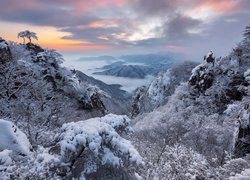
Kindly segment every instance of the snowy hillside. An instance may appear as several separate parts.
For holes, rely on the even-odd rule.
[[[129,101],[127,101],[127,97],[125,91],[117,90],[116,99],[120,98],[123,103],[117,102],[113,100],[112,94],[113,86],[109,86],[102,83],[97,84],[90,81],[90,77],[79,79],[75,70],[68,69],[61,66],[63,59],[55,50],[43,49],[40,46],[29,43],[26,45],[18,44],[1,40],[1,44],[5,44],[0,50],[1,58],[0,71],[1,69],[0,79],[2,83],[0,85],[0,116],[4,118],[6,117],[10,118],[28,134],[32,142],[45,141],[44,143],[50,143],[46,139],[46,132],[41,129],[52,131],[56,128],[60,127],[63,123],[71,121],[76,121],[98,116],[102,116],[109,112],[121,114],[128,114]],[[103,85],[99,89],[99,84]]]
[[[93,86],[96,86],[107,95],[100,97],[106,109],[110,112],[117,114],[124,114],[129,115],[129,114],[131,111],[131,97],[132,95],[125,91],[120,89],[121,87],[121,85],[117,84],[112,84],[110,85],[106,84],[103,82],[87,75],[80,71],[76,71],[76,75],[80,81],[82,81],[89,84]]]
[[[25,44],[19,44],[1,39],[0,56],[0,116],[3,120],[0,120],[0,177],[6,179],[30,178],[35,179],[39,176],[41,179],[62,178],[70,178],[101,177],[110,176],[117,177],[124,176],[134,178],[134,168],[130,169],[129,165],[135,166],[142,164],[141,157],[131,143],[127,140],[123,139],[120,135],[129,132],[129,119],[125,116],[111,115],[104,116],[111,112],[129,114],[129,96],[126,92],[119,89],[119,86],[113,85],[108,85],[73,69],[68,69],[61,66],[63,60],[62,56],[53,50],[44,49],[37,45],[31,43]],[[75,164],[85,164],[79,169]],[[105,116],[101,118],[89,119],[89,118]],[[96,161],[99,157],[100,161]]]
[[[177,87],[174,93],[168,99],[167,104],[156,109],[150,113],[145,113],[138,116],[133,120],[135,132],[135,134],[132,138],[137,148],[143,157],[147,165],[146,169],[141,169],[141,173],[145,179],[218,179],[227,179],[231,176],[239,174],[250,165],[249,159],[246,155],[250,153],[249,140],[250,110],[249,106],[250,100],[249,68],[250,68],[250,32],[248,28],[248,33],[244,36],[244,40],[226,57],[216,59],[214,64],[205,62],[194,68],[188,82],[184,83]],[[244,172],[242,176],[237,175],[236,177],[244,177]]]
[[[133,98],[132,107],[132,116],[135,116],[141,113],[149,112],[160,106],[164,105],[167,101],[169,96],[174,92],[176,87],[182,82],[186,82],[188,79],[190,75],[191,71],[197,64],[193,62],[184,62],[184,63],[177,65],[174,67],[165,72],[161,72],[149,85],[150,86],[143,86],[137,89]]]

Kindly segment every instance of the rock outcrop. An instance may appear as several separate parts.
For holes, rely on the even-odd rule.
[[[7,42],[3,39],[0,37],[0,64],[3,64],[8,61],[11,60],[11,52]]]
[[[189,80],[189,84],[193,86],[200,92],[204,92],[209,88],[211,87],[214,79],[214,73],[213,69],[208,67],[207,64],[201,64],[192,70],[192,74]]]
[[[246,96],[249,83],[244,76],[244,70],[248,66],[243,67],[241,58],[237,56],[233,52],[230,57],[226,57],[222,59],[216,59],[214,63],[209,63],[205,62],[196,67],[192,70],[192,74],[189,80],[189,84],[194,90],[197,96],[202,95],[208,96],[213,94],[214,98],[214,102],[220,109],[221,114],[224,111],[228,104],[234,101],[238,101],[242,100],[243,96]]]
[[[248,103],[245,104],[245,105],[240,111],[238,116],[237,125],[238,126],[236,132],[236,140],[234,154],[236,157],[240,157],[245,156],[250,153],[250,108]]]
[[[184,62],[184,63],[177,65],[174,67],[165,72],[161,72],[148,86],[143,86],[137,89],[136,93],[133,97],[132,108],[132,117],[134,117],[141,113],[150,112],[154,110],[156,108],[163,105],[167,102],[169,96],[173,94],[175,90],[176,87],[182,82],[186,82],[188,79],[192,69],[197,65],[197,63],[191,62]]]
[[[38,45],[32,43],[28,43],[27,42],[26,47],[29,51],[31,51],[35,54],[37,54],[41,52],[44,52],[44,49],[43,49]]]

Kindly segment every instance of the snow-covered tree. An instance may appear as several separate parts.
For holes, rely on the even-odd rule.
[[[26,32],[24,31],[18,33],[18,38],[23,38],[23,44],[25,44]]]
[[[68,164],[73,173],[73,177],[87,177],[85,176],[99,177],[99,178],[109,174],[116,176],[120,176],[116,173],[115,169],[119,168],[122,175],[122,168],[125,168],[134,163],[139,166],[142,162],[141,157],[137,151],[128,140],[126,140],[120,136],[123,133],[128,133],[130,130],[128,126],[130,121],[128,117],[110,114],[101,118],[97,118],[91,119],[84,121],[75,122],[64,124],[59,135],[60,142],[59,142],[61,151],[62,161]],[[106,173],[103,174],[102,170],[103,168],[107,170]]]
[[[243,34],[244,38],[248,38],[249,40],[250,36],[250,25],[246,26],[246,27]]]
[[[144,179],[148,180],[155,179],[163,179],[174,180],[179,179],[183,180],[198,179],[211,179],[216,178],[216,173],[215,169],[210,167],[205,157],[196,152],[191,149],[184,146],[180,144],[176,144],[173,146],[167,146],[161,154],[161,157],[149,160],[149,158],[146,159],[147,163],[143,173],[141,173]],[[151,155],[147,154],[148,157],[155,158]],[[147,149],[149,148],[144,147]]]
[[[26,37],[29,41],[30,44],[31,42],[31,40],[34,39],[38,40],[38,38],[35,32],[32,32],[28,30],[24,31],[18,33],[18,38],[21,37],[19,38],[23,38],[23,42],[25,45],[25,39]]]
[[[0,176],[15,179],[21,176],[23,178],[32,177],[36,179],[38,176],[42,179],[70,179],[75,178],[86,179],[98,179],[102,178],[107,179],[129,179],[134,178],[135,168],[143,163],[141,157],[129,140],[124,139],[121,134],[130,132],[131,130],[129,126],[130,119],[126,116],[109,114],[104,117],[91,119],[84,121],[65,123],[58,132],[56,136],[57,145],[45,148],[42,146],[38,146],[35,151],[31,153],[29,148],[30,144],[25,134],[18,129],[13,123],[5,120],[0,120],[0,148]],[[25,156],[25,158],[20,159],[20,156]]]

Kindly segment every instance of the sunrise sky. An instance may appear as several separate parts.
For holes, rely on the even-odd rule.
[[[0,0],[0,37],[9,40],[22,42],[22,40],[17,38],[17,33],[27,29],[37,33],[39,40],[34,42],[44,46],[58,50],[66,56],[88,56],[109,54],[114,55],[171,51],[184,53],[186,57],[195,59],[212,48],[217,54],[225,55],[240,39],[245,26],[250,23],[250,0],[22,0]]]

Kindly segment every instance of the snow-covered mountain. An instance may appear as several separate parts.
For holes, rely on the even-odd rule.
[[[164,72],[162,72],[147,86],[143,86],[137,89],[134,96],[133,95],[132,110],[132,115],[133,117],[141,113],[149,112],[160,106],[164,105],[167,101],[169,96],[174,93],[176,87],[182,82],[186,82],[189,78],[191,71],[197,64],[198,63],[190,62],[184,62],[184,63],[177,65],[174,67]]]
[[[116,108],[124,110],[127,96],[123,91],[119,90],[117,85],[107,85],[74,70],[70,70],[61,66],[62,57],[56,52],[30,43],[25,45],[0,40],[0,132],[0,178],[5,179],[101,179],[107,180],[154,179],[186,180],[195,179],[248,179],[250,166],[249,154],[250,149],[250,27],[246,27],[244,38],[232,51],[227,57],[206,60],[191,70],[193,63],[187,63],[161,74],[147,87],[138,90],[133,101],[137,106],[136,116],[132,121],[125,115],[106,114]]]
[[[248,155],[250,152],[249,139],[250,127],[250,83],[249,79],[250,59],[250,28],[248,27],[245,33],[244,40],[236,46],[228,56],[216,59],[214,65],[205,61],[193,69],[188,82],[183,83],[176,88],[174,93],[169,97],[166,105],[160,107],[149,113],[145,113],[138,116],[133,120],[135,133],[132,139],[147,165],[141,172],[144,179],[227,179],[232,175],[232,179],[245,176],[235,175],[240,174],[242,170],[249,168],[250,163]]]

